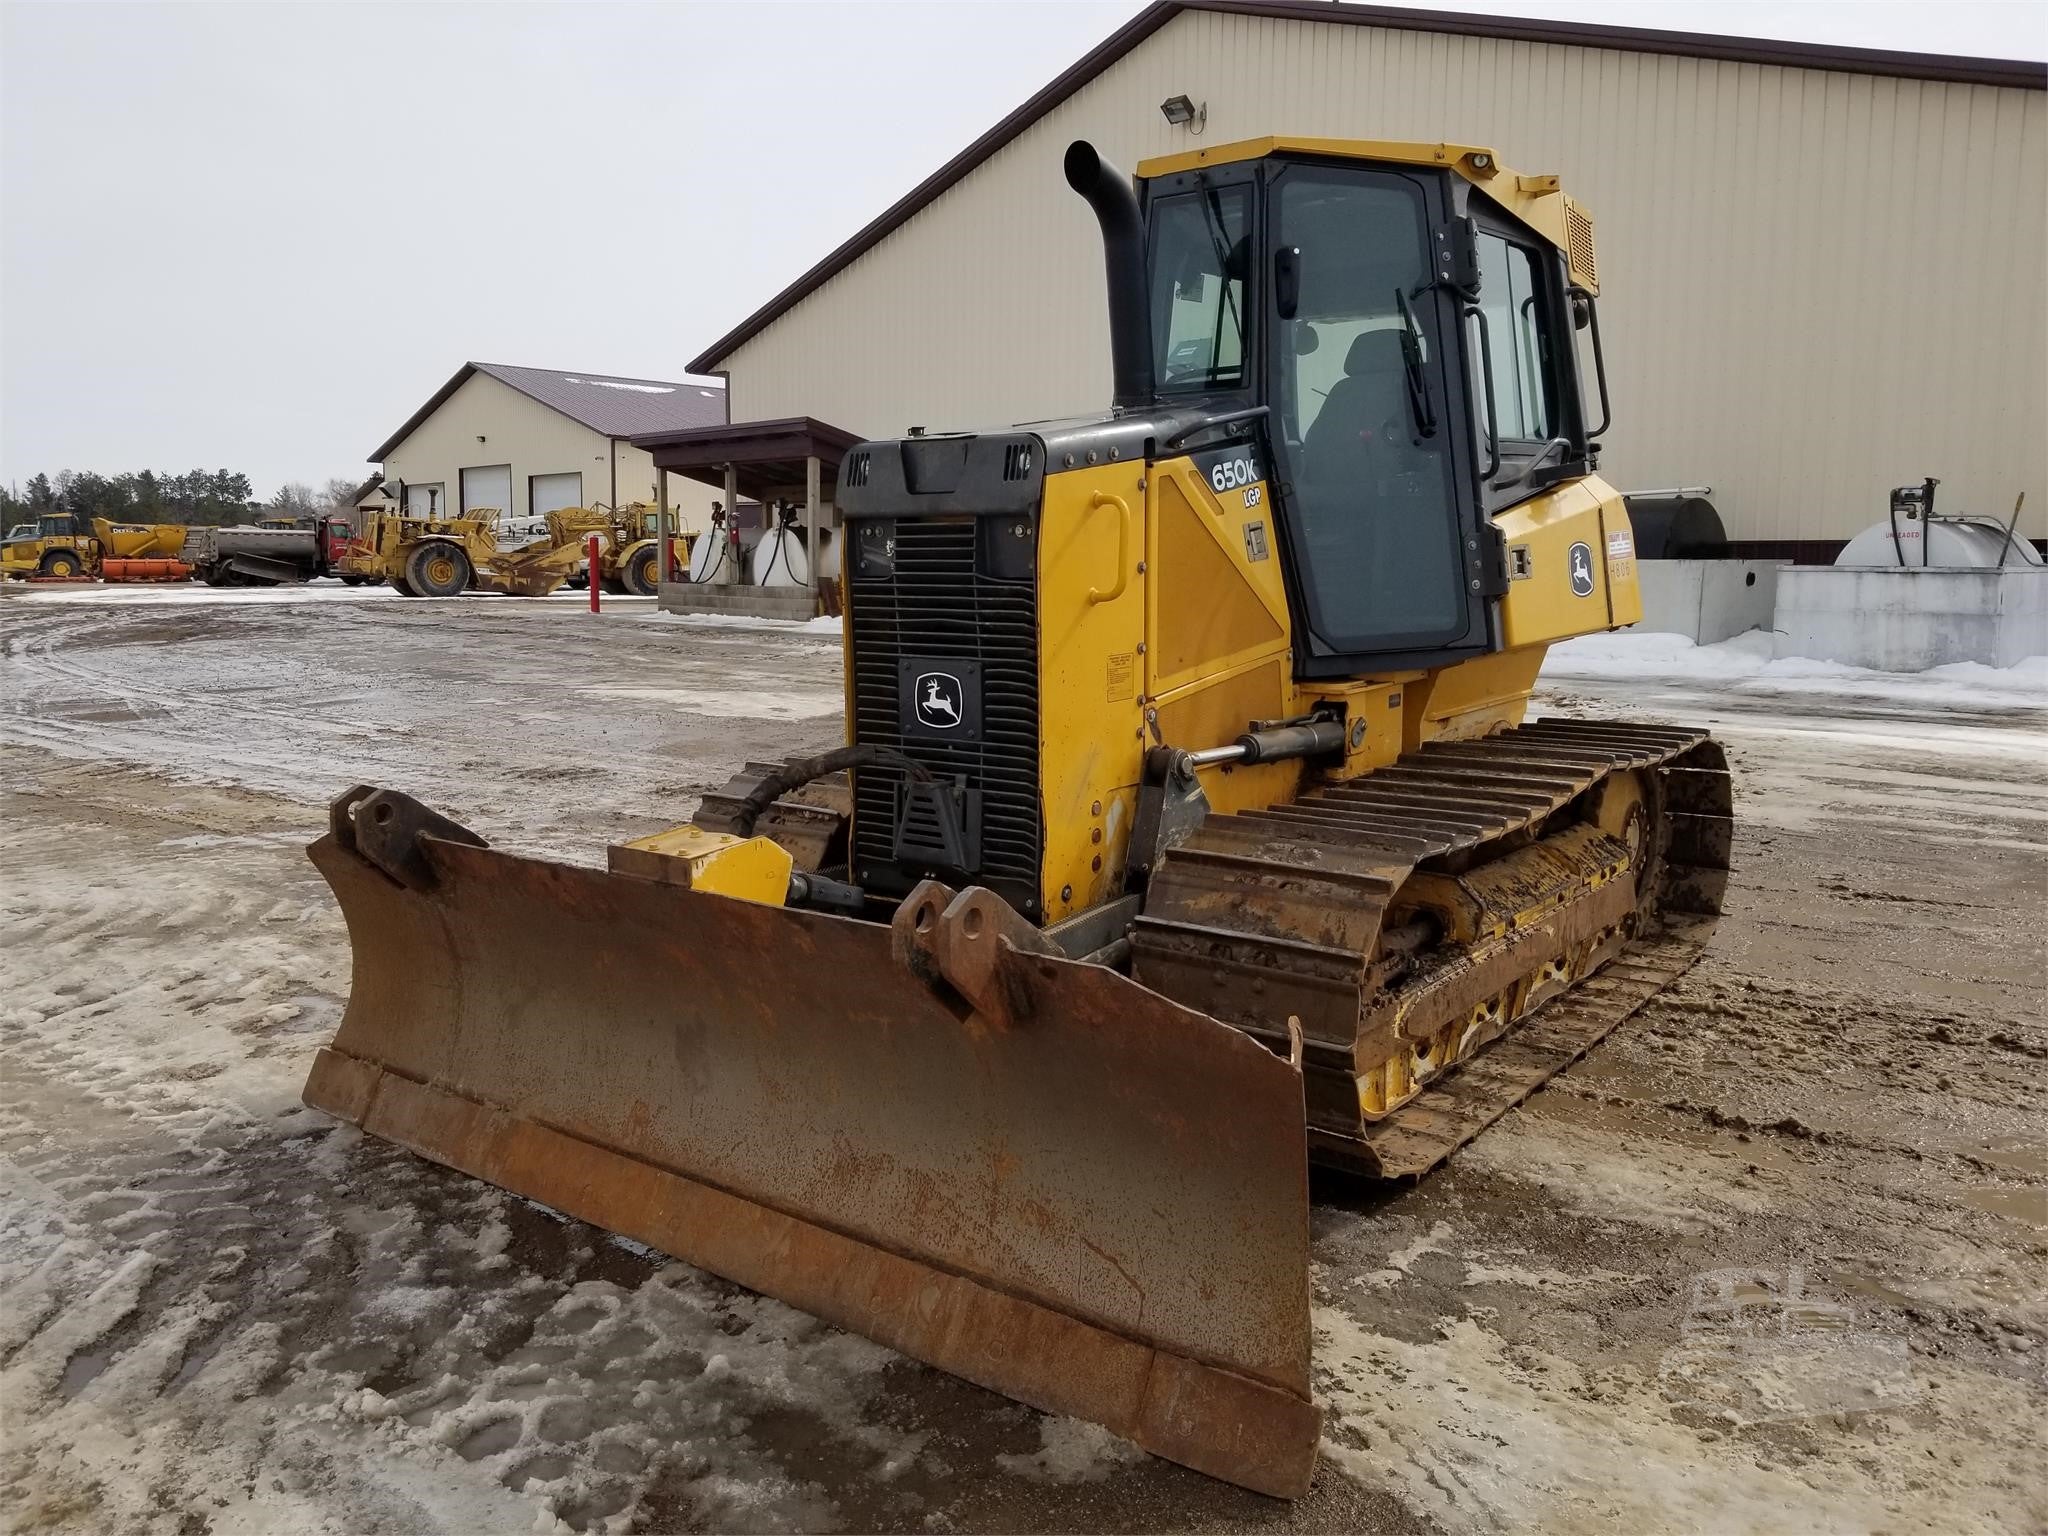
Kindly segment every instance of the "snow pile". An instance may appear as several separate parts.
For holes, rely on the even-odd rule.
[[[842,690],[800,689],[790,687],[723,689],[702,686],[669,688],[621,684],[605,684],[577,688],[578,695],[603,699],[625,699],[669,705],[685,713],[724,719],[789,721],[833,716],[845,708]]]
[[[291,585],[213,588],[197,582],[163,583],[90,583],[45,587],[6,588],[6,600],[38,605],[82,603],[113,607],[200,604],[217,606],[297,604],[311,602],[364,602],[400,598],[396,590],[382,584],[351,586],[325,579]]]
[[[643,621],[668,623],[705,628],[732,628],[776,631],[795,634],[840,636],[843,631],[843,619],[838,616],[819,616],[803,621],[765,618],[739,614],[657,612],[641,616]]]
[[[2003,670],[1971,662],[1949,664],[1913,674],[1884,673],[1835,662],[1795,657],[1773,659],[1773,638],[1768,632],[1756,630],[1723,642],[1700,646],[1686,636],[1666,633],[1612,633],[1588,635],[1551,647],[1541,672],[1544,680],[1653,678],[1736,684],[1743,690],[1790,692],[1826,691],[1938,703],[1946,700],[1975,707],[2048,706],[2048,656],[2029,657]]]

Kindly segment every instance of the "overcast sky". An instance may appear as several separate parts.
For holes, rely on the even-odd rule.
[[[282,480],[366,475],[365,456],[466,359],[673,378],[692,357],[1140,8],[1136,0],[1025,4],[329,4],[106,4],[0,0],[0,482],[41,470],[243,468],[265,496]],[[1523,3],[1495,0],[1472,10],[2003,57],[2048,57],[2048,0],[1945,0],[1941,3]]]

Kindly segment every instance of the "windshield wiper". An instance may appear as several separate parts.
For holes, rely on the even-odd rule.
[[[1216,189],[1209,188],[1201,201],[1207,232],[1217,259],[1219,287],[1224,308],[1239,337],[1239,349],[1242,356],[1242,324],[1230,288],[1229,251],[1219,195]],[[1220,371],[1220,358],[1223,329],[1219,324],[1212,338],[1211,355],[1208,368],[1209,382],[1213,387]]]
[[[1437,419],[1428,394],[1421,331],[1406,291],[1397,285],[1395,295],[1403,324],[1401,342],[1407,395],[1418,436],[1424,439],[1432,438],[1437,432]]]

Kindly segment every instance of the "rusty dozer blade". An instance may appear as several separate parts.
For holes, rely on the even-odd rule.
[[[1038,932],[988,890],[926,884],[905,901],[892,927],[722,897],[641,878],[510,855],[399,794],[358,788],[335,802],[330,831],[308,850],[343,907],[354,956],[354,986],[336,1039],[314,1062],[305,1101],[433,1159],[635,1239],[1027,1404],[1095,1421],[1161,1456],[1273,1496],[1298,1497],[1312,1473],[1321,1418],[1309,1395],[1307,1169],[1299,1063],[1104,968],[1048,954]]]

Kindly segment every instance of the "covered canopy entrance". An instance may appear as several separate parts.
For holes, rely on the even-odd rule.
[[[631,439],[653,457],[660,489],[660,518],[665,529],[669,520],[668,476],[673,473],[722,490],[723,526],[707,531],[703,537],[726,539],[728,558],[694,562],[706,579],[693,583],[685,571],[664,571],[657,604],[664,611],[745,613],[764,617],[797,618],[838,611],[839,518],[830,501],[844,454],[863,439],[859,435],[804,416],[661,432]],[[786,525],[805,553],[801,581],[792,581],[789,561],[778,561],[773,541]],[[766,547],[768,554],[759,562],[753,557]]]

